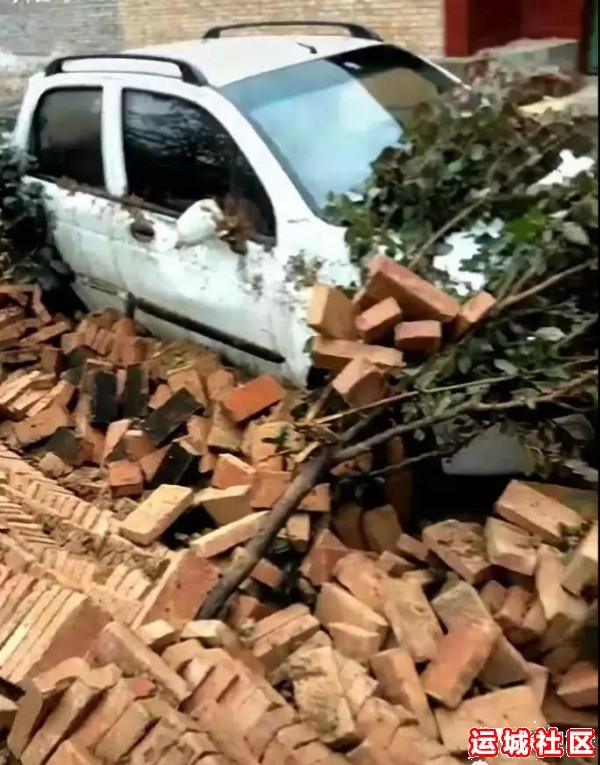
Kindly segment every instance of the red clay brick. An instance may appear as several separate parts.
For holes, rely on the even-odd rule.
[[[80,747],[72,738],[62,743],[48,762],[47,765],[100,765],[100,761],[86,750]]]
[[[227,489],[231,487],[236,487],[252,484],[256,475],[256,469],[239,458],[230,454],[223,454],[218,457],[211,483],[216,489]]]
[[[291,483],[291,473],[284,471],[276,471],[259,469],[256,474],[252,487],[251,498],[251,506],[255,509],[270,509],[283,495]]]
[[[392,703],[402,704],[406,709],[414,714],[420,724],[429,736],[437,737],[437,726],[418,676],[414,662],[409,652],[404,648],[393,648],[375,655],[371,660],[371,666],[376,677],[380,683],[382,696]]]
[[[554,544],[560,542],[565,530],[577,531],[582,527],[583,519],[578,513],[557,501],[533,489],[522,482],[513,479],[494,506],[495,512],[506,520],[549,543]]]
[[[195,495],[195,503],[203,506],[211,516],[218,526],[225,526],[252,514],[251,500],[251,488],[247,485],[239,485],[223,489],[209,488],[202,490]]]
[[[492,574],[492,567],[487,558],[486,546],[481,525],[476,523],[467,523],[450,519],[429,526],[424,529],[422,535],[423,541],[431,551],[437,555],[446,565],[457,573],[463,579],[471,584],[477,584],[489,578]]]
[[[319,587],[326,582],[331,580],[334,569],[339,560],[348,555],[351,551],[344,545],[327,529],[323,529],[316,535],[309,553],[305,556],[299,571],[315,586]]]
[[[358,357],[350,361],[336,377],[332,382],[332,386],[348,405],[355,407],[360,407],[368,405],[385,397],[386,393],[386,385],[381,371],[367,359]]]
[[[442,639],[442,632],[441,627],[421,587],[418,582],[409,580],[406,576],[399,580],[391,580],[384,606],[384,611],[390,623],[398,644],[405,646],[411,654],[415,662],[425,662],[435,657]]]
[[[168,665],[149,648],[142,641],[133,631],[123,625],[116,622],[112,622],[103,629],[90,650],[90,658],[99,663],[116,663],[125,673],[130,675],[147,674],[155,681],[172,703],[179,704],[189,696],[189,692],[184,681],[170,669]]]
[[[393,551],[395,550],[402,531],[394,509],[391,505],[387,505],[365,512],[362,517],[362,523],[365,536],[369,545],[370,549],[376,552]]]
[[[308,326],[316,332],[332,338],[347,339],[352,340],[358,337],[355,321],[357,313],[356,305],[339,289],[322,283],[318,283],[313,286],[310,306],[308,316]]]
[[[62,407],[58,405],[52,405],[35,416],[27,419],[14,425],[13,430],[14,435],[20,446],[28,446],[50,437],[59,428],[64,427],[68,427],[70,423],[70,417],[68,412]]]
[[[157,539],[191,506],[194,495],[193,490],[185,487],[163,484],[133,510],[120,525],[120,533],[127,538],[139,545],[148,545]]]
[[[387,621],[352,595],[336,585],[328,583],[322,587],[317,599],[316,614],[318,620],[326,626],[331,623],[343,622],[374,632],[380,636],[381,644],[385,640],[389,629]]]
[[[267,512],[256,512],[227,525],[209,532],[190,544],[198,556],[209,558],[219,555],[238,545],[243,544],[256,535],[264,523]]]
[[[427,695],[450,708],[456,708],[460,703],[473,682],[485,665],[499,636],[499,630],[479,625],[471,625],[466,624],[453,629],[440,641],[437,652],[420,677],[422,685]]]
[[[357,341],[331,339],[321,336],[316,336],[313,341],[312,356],[313,364],[318,368],[327,369],[340,373],[350,361],[359,358],[366,360],[378,367],[384,369],[400,369],[405,366],[402,353],[398,350],[376,345],[367,345]]]
[[[356,326],[363,341],[367,343],[372,343],[384,338],[391,333],[391,330],[402,320],[402,311],[394,298],[390,297],[383,300],[364,311],[356,320]]]
[[[235,423],[243,422],[257,415],[285,398],[285,390],[271,375],[263,374],[249,382],[232,390],[223,397],[223,405],[230,416]]]
[[[194,551],[190,550],[181,554],[174,560],[170,564],[145,600],[143,608],[136,618],[133,625],[137,627],[158,620],[165,620],[177,629],[181,628],[194,617],[209,592],[217,583],[219,576],[219,569],[210,562],[198,556]]]
[[[452,321],[459,314],[460,306],[456,300],[435,287],[407,268],[384,256],[377,255],[370,260],[368,267],[370,276],[366,289],[366,294],[371,298],[381,300],[387,297],[395,297],[406,319],[433,320],[444,322]]]
[[[59,746],[62,740],[68,737],[71,733],[85,717],[99,694],[98,690],[90,687],[82,681],[78,679],[67,689],[55,708],[51,713],[26,747],[21,756],[21,764],[26,765],[43,765]]]
[[[477,323],[484,319],[497,302],[495,298],[489,293],[483,291],[478,293],[461,305],[459,313],[455,321],[453,329],[453,333],[455,337],[459,337],[463,335],[473,327]]]
[[[435,354],[440,350],[442,339],[442,326],[440,321],[423,320],[419,321],[403,322],[396,327],[394,334],[394,344],[396,348],[404,352],[413,353]]]
[[[291,658],[289,671],[294,688],[294,698],[302,718],[314,727],[323,743],[337,747],[342,746],[346,747],[358,742],[358,736],[352,714],[341,683],[334,651],[328,648],[322,648],[296,654]]]
[[[123,497],[128,496],[132,497],[141,495],[143,491],[144,476],[141,468],[138,463],[132,462],[128,460],[120,460],[109,463],[108,468],[108,480],[112,493],[113,497]]]

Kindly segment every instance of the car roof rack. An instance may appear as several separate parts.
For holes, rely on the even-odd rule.
[[[240,23],[217,26],[211,28],[205,32],[202,39],[219,39],[224,31],[263,27],[307,26],[316,26],[342,28],[349,32],[351,37],[372,40],[381,42],[382,38],[375,32],[362,24],[352,23],[327,21],[301,20],[293,20],[291,21],[271,21],[244,23]]]
[[[178,68],[180,77],[183,82],[196,85],[204,85],[208,84],[206,79],[202,73],[188,63],[168,57],[148,54],[118,53],[104,53],[100,54],[86,54],[63,56],[53,60],[45,67],[45,76],[50,76],[64,72],[64,65],[72,61],[103,60],[130,61],[141,61],[170,64]],[[148,72],[141,72],[145,74]]]

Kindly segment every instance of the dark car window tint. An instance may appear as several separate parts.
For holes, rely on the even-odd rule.
[[[100,188],[104,188],[101,135],[102,92],[99,88],[54,90],[45,94],[40,101],[33,120],[30,150],[37,162],[37,171],[40,175],[54,179],[67,178],[83,185]]]
[[[175,97],[147,92],[129,90],[124,93],[123,120],[125,161],[129,193],[150,203],[181,213],[198,200],[213,199],[230,212],[235,211],[240,204],[246,212],[250,211],[256,233],[270,236],[274,235],[274,214],[268,195],[250,164],[227,131],[210,113],[196,105]]]

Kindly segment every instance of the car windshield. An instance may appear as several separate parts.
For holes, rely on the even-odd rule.
[[[323,215],[332,194],[360,193],[371,172],[372,164],[384,148],[400,144],[407,117],[417,105],[457,86],[458,81],[414,55],[393,46],[377,45],[264,73],[225,86],[220,90],[248,119],[266,142],[314,211]]]

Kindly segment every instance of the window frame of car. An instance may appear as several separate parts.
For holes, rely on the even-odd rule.
[[[109,188],[109,174],[107,170],[104,129],[105,91],[104,84],[100,82],[90,83],[82,84],[69,83],[59,84],[53,84],[45,88],[40,92],[30,113],[23,149],[27,152],[28,157],[34,160],[34,164],[27,167],[27,174],[32,177],[59,186],[63,180],[73,183],[74,190],[106,198],[112,198]],[[103,186],[90,185],[64,174],[59,177],[50,175],[39,170],[35,163],[39,159],[32,150],[35,141],[39,139],[39,131],[36,137],[36,121],[46,100],[55,93],[82,92],[98,92],[100,96],[100,155],[103,177]]]
[[[183,211],[158,204],[131,194],[127,172],[125,152],[125,99],[128,92],[138,92],[143,94],[154,95],[160,98],[171,98],[182,102],[187,106],[206,113],[210,119],[217,123],[228,137],[234,147],[245,160],[260,185],[270,206],[274,229],[273,237],[260,234],[251,237],[252,240],[269,248],[273,247],[279,239],[280,217],[274,197],[270,192],[268,180],[257,169],[251,158],[222,117],[209,104],[204,102],[208,92],[224,101],[220,95],[211,88],[183,85],[179,83],[177,88],[169,87],[151,82],[145,83],[137,82],[133,84],[129,81],[120,83],[118,101],[120,149],[122,169],[124,176],[125,187],[124,194],[126,204],[157,213],[171,219],[177,219]],[[181,90],[187,91],[192,86],[193,92],[181,92]],[[254,132],[254,128],[248,124],[248,128]]]

